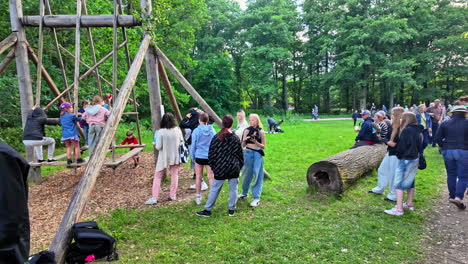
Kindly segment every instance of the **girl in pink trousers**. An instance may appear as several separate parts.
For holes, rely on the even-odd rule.
[[[161,180],[164,174],[164,170],[168,168],[171,176],[170,195],[169,200],[176,200],[176,196],[178,185],[178,178],[179,164],[181,163],[179,149],[180,142],[183,142],[183,136],[181,130],[176,124],[174,117],[172,113],[167,113],[162,117],[161,124],[161,129],[158,131],[155,144],[156,148],[159,152],[155,172],[152,191],[152,196],[144,203],[148,205],[157,204],[159,195],[161,188]]]

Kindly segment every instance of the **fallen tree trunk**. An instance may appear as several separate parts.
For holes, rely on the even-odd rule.
[[[315,163],[310,166],[307,172],[307,181],[310,186],[318,191],[334,193],[341,193],[358,179],[368,172],[378,167],[386,154],[387,146],[383,144],[377,144],[375,145],[358,147],[358,148],[346,150],[337,154]]]

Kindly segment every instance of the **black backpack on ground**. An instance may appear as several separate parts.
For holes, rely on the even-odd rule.
[[[83,222],[74,224],[71,229],[73,242],[69,247],[66,256],[66,262],[70,264],[79,263],[77,264],[86,263],[85,259],[92,254],[96,260],[107,257],[107,261],[118,260],[118,255],[116,252],[116,239],[99,229],[97,223],[93,221],[88,222]]]

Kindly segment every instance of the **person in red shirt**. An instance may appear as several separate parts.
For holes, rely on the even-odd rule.
[[[136,137],[133,136],[133,131],[128,131],[126,134],[126,138],[119,144],[122,145],[126,145],[124,144],[133,145],[138,145],[139,143]],[[132,157],[132,158],[134,162],[134,169],[139,167],[139,156],[138,154]],[[130,150],[133,150],[135,148],[130,148]]]

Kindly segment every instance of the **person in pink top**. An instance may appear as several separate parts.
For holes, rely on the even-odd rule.
[[[93,104],[85,109],[85,112],[82,117],[82,120],[86,121],[89,125],[88,137],[89,139],[89,152],[90,156],[91,156],[101,136],[102,131],[106,123],[107,119],[110,114],[108,110],[103,107],[104,102],[101,96],[93,96]]]

